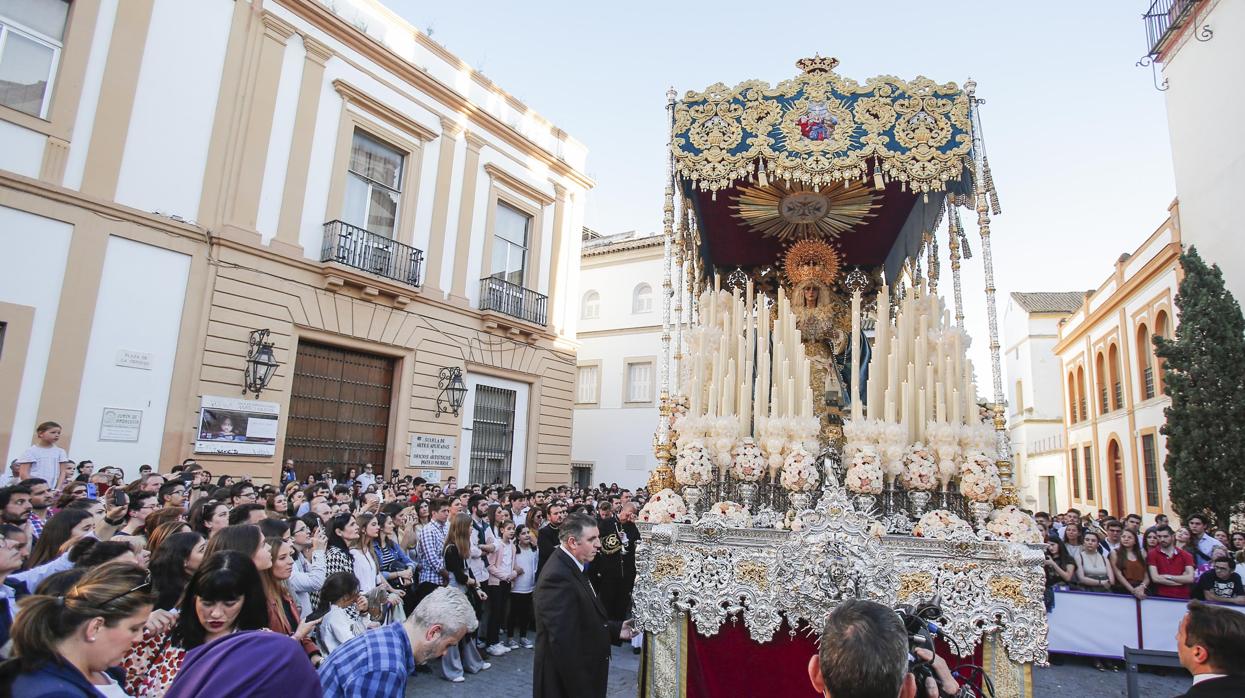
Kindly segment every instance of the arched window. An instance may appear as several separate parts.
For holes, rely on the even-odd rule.
[[[1085,375],[1084,366],[1077,367],[1077,385],[1076,398],[1078,402],[1078,421],[1085,420],[1089,418]]]
[[[1139,377],[1142,401],[1155,397],[1155,381],[1152,358],[1152,343],[1146,324],[1140,324],[1137,333],[1136,350],[1138,359]]]
[[[600,296],[598,292],[591,290],[584,295],[582,304],[581,319],[598,319],[600,311]]]
[[[1118,410],[1124,407],[1123,397],[1121,361],[1118,345],[1113,343],[1109,349],[1109,373],[1111,392],[1111,399],[1112,409]]]
[[[1069,423],[1077,423],[1079,420],[1078,405],[1078,398],[1076,388],[1074,373],[1069,373],[1067,380],[1067,392]]]
[[[1096,393],[1099,404],[1099,415],[1104,414],[1110,411],[1110,406],[1106,370],[1106,364],[1104,355],[1100,352],[1097,356],[1095,362],[1095,381]]]
[[[1164,310],[1157,313],[1155,320],[1154,333],[1154,337],[1162,337],[1166,339],[1171,339],[1171,334],[1168,325],[1168,315]],[[1156,356],[1154,363],[1157,391],[1161,393],[1163,390],[1163,373],[1165,361]],[[1153,344],[1151,349],[1153,352]]]
[[[653,304],[652,293],[652,289],[650,285],[646,283],[641,283],[635,287],[633,293],[632,314],[646,313],[651,312]]]

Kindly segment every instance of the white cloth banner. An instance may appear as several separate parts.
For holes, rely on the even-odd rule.
[[[1056,591],[1054,608],[1048,615],[1049,626],[1048,647],[1051,652],[1122,658],[1124,646],[1138,647],[1137,600],[1131,596],[1073,591],[1065,592]]]
[[[1140,601],[1129,595],[1056,590],[1054,607],[1048,615],[1048,647],[1050,652],[1122,659],[1124,646],[1154,650],[1176,651],[1175,636],[1186,610],[1187,601],[1152,597]],[[1232,605],[1224,606],[1245,614],[1245,608]]]

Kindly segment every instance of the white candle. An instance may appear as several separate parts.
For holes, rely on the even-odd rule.
[[[787,378],[786,385],[786,413],[784,416],[790,417],[795,415],[794,409],[795,391],[793,378]]]
[[[944,390],[944,386],[942,382],[935,384],[935,417],[937,422],[945,423],[947,419]]]

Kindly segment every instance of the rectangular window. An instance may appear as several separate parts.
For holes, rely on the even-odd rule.
[[[1085,474],[1085,485],[1086,499],[1091,501],[1095,499],[1095,477],[1091,447],[1087,446],[1083,450],[1083,459]]]
[[[1143,370],[1143,399],[1151,399],[1155,397],[1155,389],[1154,372],[1152,367],[1148,366]]]
[[[583,404],[598,404],[599,365],[584,365],[577,367],[577,378],[576,403]]]
[[[495,224],[490,275],[504,280],[517,286],[524,286],[526,259],[529,241],[530,216],[502,202],[498,202],[495,217]]]
[[[653,363],[648,362],[627,363],[626,378],[626,402],[633,403],[644,403],[652,401],[652,383]]]
[[[1075,447],[1070,450],[1072,497],[1075,500],[1079,500],[1081,496],[1081,485],[1080,472],[1078,458],[1078,451]]]
[[[1155,444],[1155,438],[1153,434],[1144,434],[1141,438],[1143,460],[1146,488],[1146,501],[1148,507],[1160,507],[1159,480],[1157,470],[1157,464]]]
[[[592,486],[593,463],[585,462],[571,462],[571,482],[576,487],[586,489]]]
[[[53,83],[61,54],[69,5],[66,0],[9,0],[0,5],[0,104],[39,118],[46,118]]]
[[[515,419],[516,391],[485,385],[476,385],[472,426],[471,454],[469,482],[487,484],[510,484]]]
[[[355,129],[348,167],[346,198],[343,208],[343,218],[346,222],[390,239],[394,238],[398,220],[404,162],[405,157],[402,152],[377,140],[365,132]]]

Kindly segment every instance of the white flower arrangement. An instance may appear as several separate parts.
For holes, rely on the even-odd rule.
[[[784,424],[782,420],[777,418],[760,418],[757,427],[758,444],[766,461],[771,479],[776,476],[784,464],[783,450],[786,445]]]
[[[874,447],[870,445],[861,447],[853,455],[845,475],[845,486],[849,491],[860,494],[879,494],[883,491],[884,476],[881,466],[880,460]]]
[[[907,431],[903,425],[898,423],[884,423],[880,431],[879,442],[883,470],[888,480],[892,481],[902,473],[904,468],[904,459],[907,449]]]
[[[638,517],[640,521],[652,523],[672,523],[682,519],[687,513],[687,508],[683,499],[672,490],[667,488],[652,496],[641,510]]]
[[[698,486],[709,483],[712,479],[713,469],[711,458],[703,443],[698,440],[687,442],[679,451],[676,459],[675,478],[678,483],[685,486]]]
[[[958,474],[959,468],[957,460],[960,452],[959,443],[959,425],[946,422],[929,421],[926,428],[926,434],[930,447],[938,456],[938,472],[941,488],[945,491],[948,484],[953,477]]]
[[[944,509],[936,509],[923,515],[912,530],[914,536],[936,539],[944,539],[957,532],[965,532],[971,535],[973,531],[971,525],[956,514]]]
[[[735,446],[731,466],[731,473],[734,478],[740,481],[753,483],[759,481],[766,474],[766,461],[760,448],[752,437],[745,437]]]
[[[996,434],[992,425],[985,422],[971,422],[960,427],[959,442],[962,452],[967,453],[975,452],[990,453],[996,449]]]
[[[737,416],[730,415],[711,418],[713,423],[711,429],[712,457],[715,464],[723,470],[731,466],[733,449],[740,432],[740,422]]]
[[[910,490],[933,491],[938,485],[937,476],[938,472],[933,453],[920,442],[911,446],[904,458],[904,469],[902,475],[902,481],[905,488]]]
[[[705,516],[713,515],[722,517],[728,526],[742,528],[750,528],[752,524],[751,516],[747,509],[738,503],[730,501],[723,501],[715,503],[711,506]]]
[[[960,492],[967,500],[975,502],[992,502],[999,494],[1001,490],[1001,482],[996,465],[981,453],[970,454],[961,469],[960,482]]]
[[[783,488],[793,492],[806,492],[815,489],[819,483],[820,477],[812,456],[801,447],[794,449],[787,455],[782,469],[780,481]]]
[[[1042,532],[1033,518],[1016,507],[1009,505],[993,512],[986,527],[989,532],[997,538],[1011,542],[1022,543],[1042,543]]]

